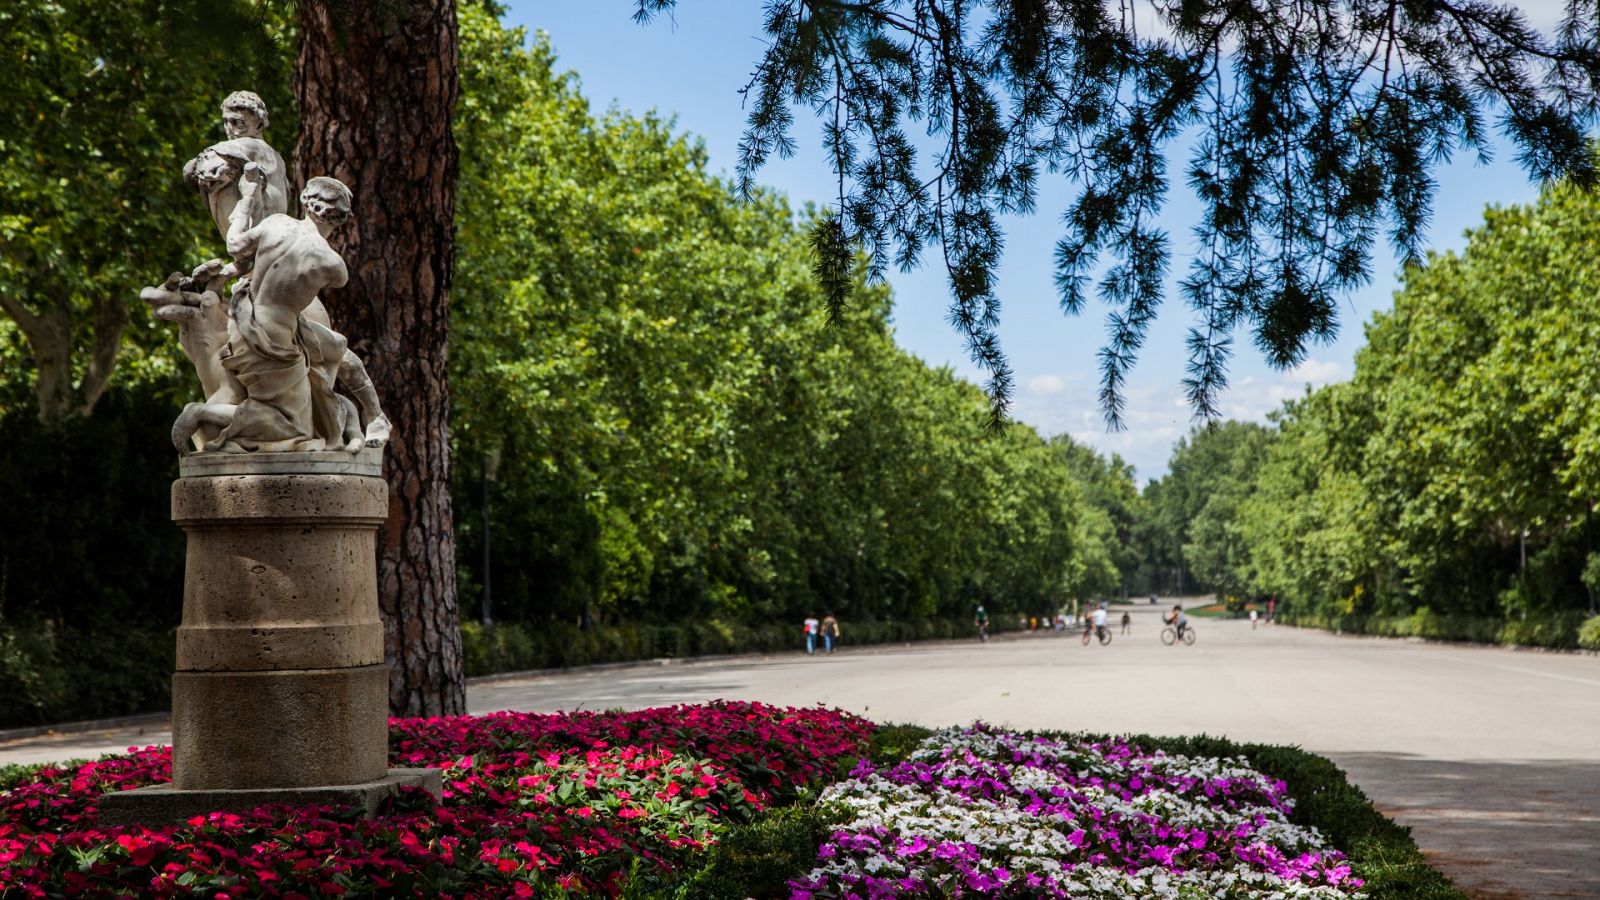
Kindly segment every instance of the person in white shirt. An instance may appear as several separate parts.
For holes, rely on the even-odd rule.
[[[806,650],[807,654],[814,654],[817,634],[818,634],[820,623],[815,617],[808,617],[803,621]]]

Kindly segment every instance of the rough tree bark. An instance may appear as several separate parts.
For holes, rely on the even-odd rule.
[[[334,176],[353,188],[356,214],[338,244],[350,269],[350,284],[324,298],[334,323],[366,363],[394,429],[386,454],[391,503],[387,526],[379,541],[379,588],[390,668],[390,708],[394,715],[449,715],[465,713],[453,543],[446,364],[448,300],[453,264],[453,217],[458,155],[450,127],[458,92],[456,7],[454,0],[304,0],[299,4],[300,47],[295,67],[295,90],[302,124],[294,158],[298,184],[317,174]]]

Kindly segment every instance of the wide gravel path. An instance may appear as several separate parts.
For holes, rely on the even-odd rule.
[[[1600,897],[1600,657],[1348,637],[1237,621],[1195,620],[1198,640],[1192,647],[1160,645],[1158,613],[1164,606],[1134,606],[1132,632],[1105,646],[1082,646],[1076,635],[1039,634],[889,648],[843,648],[833,656],[792,654],[596,669],[477,682],[468,689],[471,711],[628,708],[723,698],[841,707],[883,721],[939,726],[980,721],[1007,726],[1119,733],[1210,734],[1246,741],[1297,745],[1333,758],[1390,815],[1409,827],[1432,861],[1472,896],[1487,898]],[[69,758],[169,740],[159,726],[25,739],[0,745],[0,763]]]

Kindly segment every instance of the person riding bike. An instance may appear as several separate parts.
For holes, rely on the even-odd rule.
[[[979,634],[980,640],[986,640],[989,623],[989,615],[983,605],[977,605],[975,613],[974,624]]]
[[[1107,605],[1103,600],[1097,609],[1093,612],[1092,617],[1093,627],[1097,636],[1102,635],[1107,627]]]
[[[1187,617],[1180,605],[1174,605],[1172,611],[1166,618],[1166,622],[1174,627],[1178,639],[1182,640],[1187,624]]]

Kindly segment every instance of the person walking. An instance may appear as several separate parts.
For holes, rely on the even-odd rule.
[[[1121,629],[1121,634],[1126,635],[1131,634],[1131,614],[1125,610],[1120,619]]]
[[[806,651],[808,655],[814,654],[817,634],[818,634],[820,623],[815,617],[808,616],[803,623]]]
[[[1252,626],[1252,630],[1255,630],[1257,626],[1258,614],[1256,609],[1252,608],[1249,612],[1249,618]]]
[[[834,650],[834,644],[839,635],[839,624],[833,613],[829,612],[821,621],[820,628],[826,654],[831,654]]]

